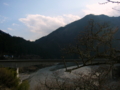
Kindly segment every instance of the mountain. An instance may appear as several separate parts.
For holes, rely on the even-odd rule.
[[[89,14],[91,15],[88,15],[79,20],[76,21],[69,24],[64,27],[61,27],[51,33],[50,34],[35,41],[35,43],[39,44],[44,50],[48,51],[51,57],[49,58],[61,58],[61,56],[64,56],[63,52],[65,51],[61,51],[61,49],[66,47],[70,44],[75,44],[77,36],[79,35],[81,31],[84,31],[86,26],[88,25],[88,21],[91,19],[93,19],[95,23],[101,23],[108,22],[111,26],[116,27],[116,26],[120,26],[119,23],[120,25],[120,17],[111,17],[104,15],[95,15]],[[115,36],[118,38],[119,38],[120,31],[118,32],[117,32]],[[67,58],[75,58],[74,56],[70,57],[70,56]]]
[[[40,47],[36,44],[33,42],[27,41],[24,39],[20,37],[12,36],[6,33],[1,30],[0,31],[0,57],[3,55],[7,55],[11,56],[9,55],[14,55],[15,58],[19,58],[17,57],[22,58],[27,58],[35,56],[33,57],[35,58],[39,56],[44,56],[46,57],[44,53],[44,52],[41,47]],[[45,57],[41,57],[39,58],[43,58]]]
[[[12,36],[0,30],[0,53],[1,55],[5,54],[9,54],[14,55],[18,57],[19,56],[30,55],[34,56],[36,55],[41,57],[39,58],[48,59],[60,59],[62,55],[63,56],[66,56],[66,58],[77,58],[76,55],[72,55],[74,56],[64,54],[64,50],[63,52],[62,49],[67,47],[70,44],[75,45],[77,36],[79,35],[81,31],[84,31],[86,26],[88,25],[88,21],[91,19],[93,19],[95,23],[102,23],[107,22],[109,23],[111,27],[120,27],[120,17],[111,17],[104,15],[97,15],[89,14],[91,15],[87,15],[79,20],[78,20],[67,25],[63,27],[61,27],[53,31],[53,32],[46,36],[36,40],[35,42],[26,41],[26,40],[20,37],[18,37]],[[119,39],[120,37],[120,31],[118,31],[115,35],[115,37]],[[118,45],[119,44],[115,45],[118,46]]]

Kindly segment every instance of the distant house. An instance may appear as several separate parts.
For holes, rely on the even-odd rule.
[[[12,55],[4,55],[2,56],[6,59],[13,59],[15,57]]]

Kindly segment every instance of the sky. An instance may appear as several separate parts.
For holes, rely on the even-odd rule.
[[[112,17],[113,16],[120,16],[120,12],[112,9],[113,8],[120,10],[120,4],[114,4],[110,3],[104,4],[99,4],[108,1],[106,0],[0,0],[0,30],[2,30],[7,33],[8,33],[13,36],[17,36],[22,37],[27,40],[33,41],[47,35],[58,28],[62,26],[62,27],[70,23],[80,19],[89,14],[93,14],[97,15],[104,14]],[[112,0],[114,1],[116,0]]]

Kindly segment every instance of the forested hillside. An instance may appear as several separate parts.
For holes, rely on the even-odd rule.
[[[109,27],[118,27],[119,29],[120,17],[111,17],[103,15],[95,15],[89,14],[91,15],[88,15],[79,20],[76,21],[69,24],[64,27],[61,27],[53,31],[53,32],[48,35],[37,40],[33,42],[27,41],[24,39],[20,37],[12,36],[6,33],[1,30],[0,31],[0,55],[14,55],[16,57],[26,58],[28,57],[33,58],[56,59],[60,58],[65,55],[63,50],[62,49],[67,47],[70,44],[75,45],[77,36],[81,33],[80,32],[84,31],[86,27],[87,26],[90,19],[93,19],[96,24],[99,23],[107,23],[111,26]],[[119,38],[120,31],[118,31],[115,35],[115,36],[118,40],[120,37]],[[69,58],[77,58],[76,55],[70,56],[71,55],[65,57]],[[119,46],[118,42],[117,44],[115,44],[113,45]]]

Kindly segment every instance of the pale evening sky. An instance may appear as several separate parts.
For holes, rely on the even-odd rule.
[[[33,40],[33,41],[50,33],[61,26],[65,26],[65,25],[81,18],[88,14],[93,14],[97,15],[104,14],[110,16],[120,16],[120,12],[113,10],[112,8],[120,9],[120,4],[115,4],[109,3],[104,5],[98,4],[101,3],[106,2],[106,0],[0,0],[0,30],[4,30],[3,31],[8,33],[13,36],[17,36],[22,37],[27,40]],[[116,0],[112,0],[114,1]]]

